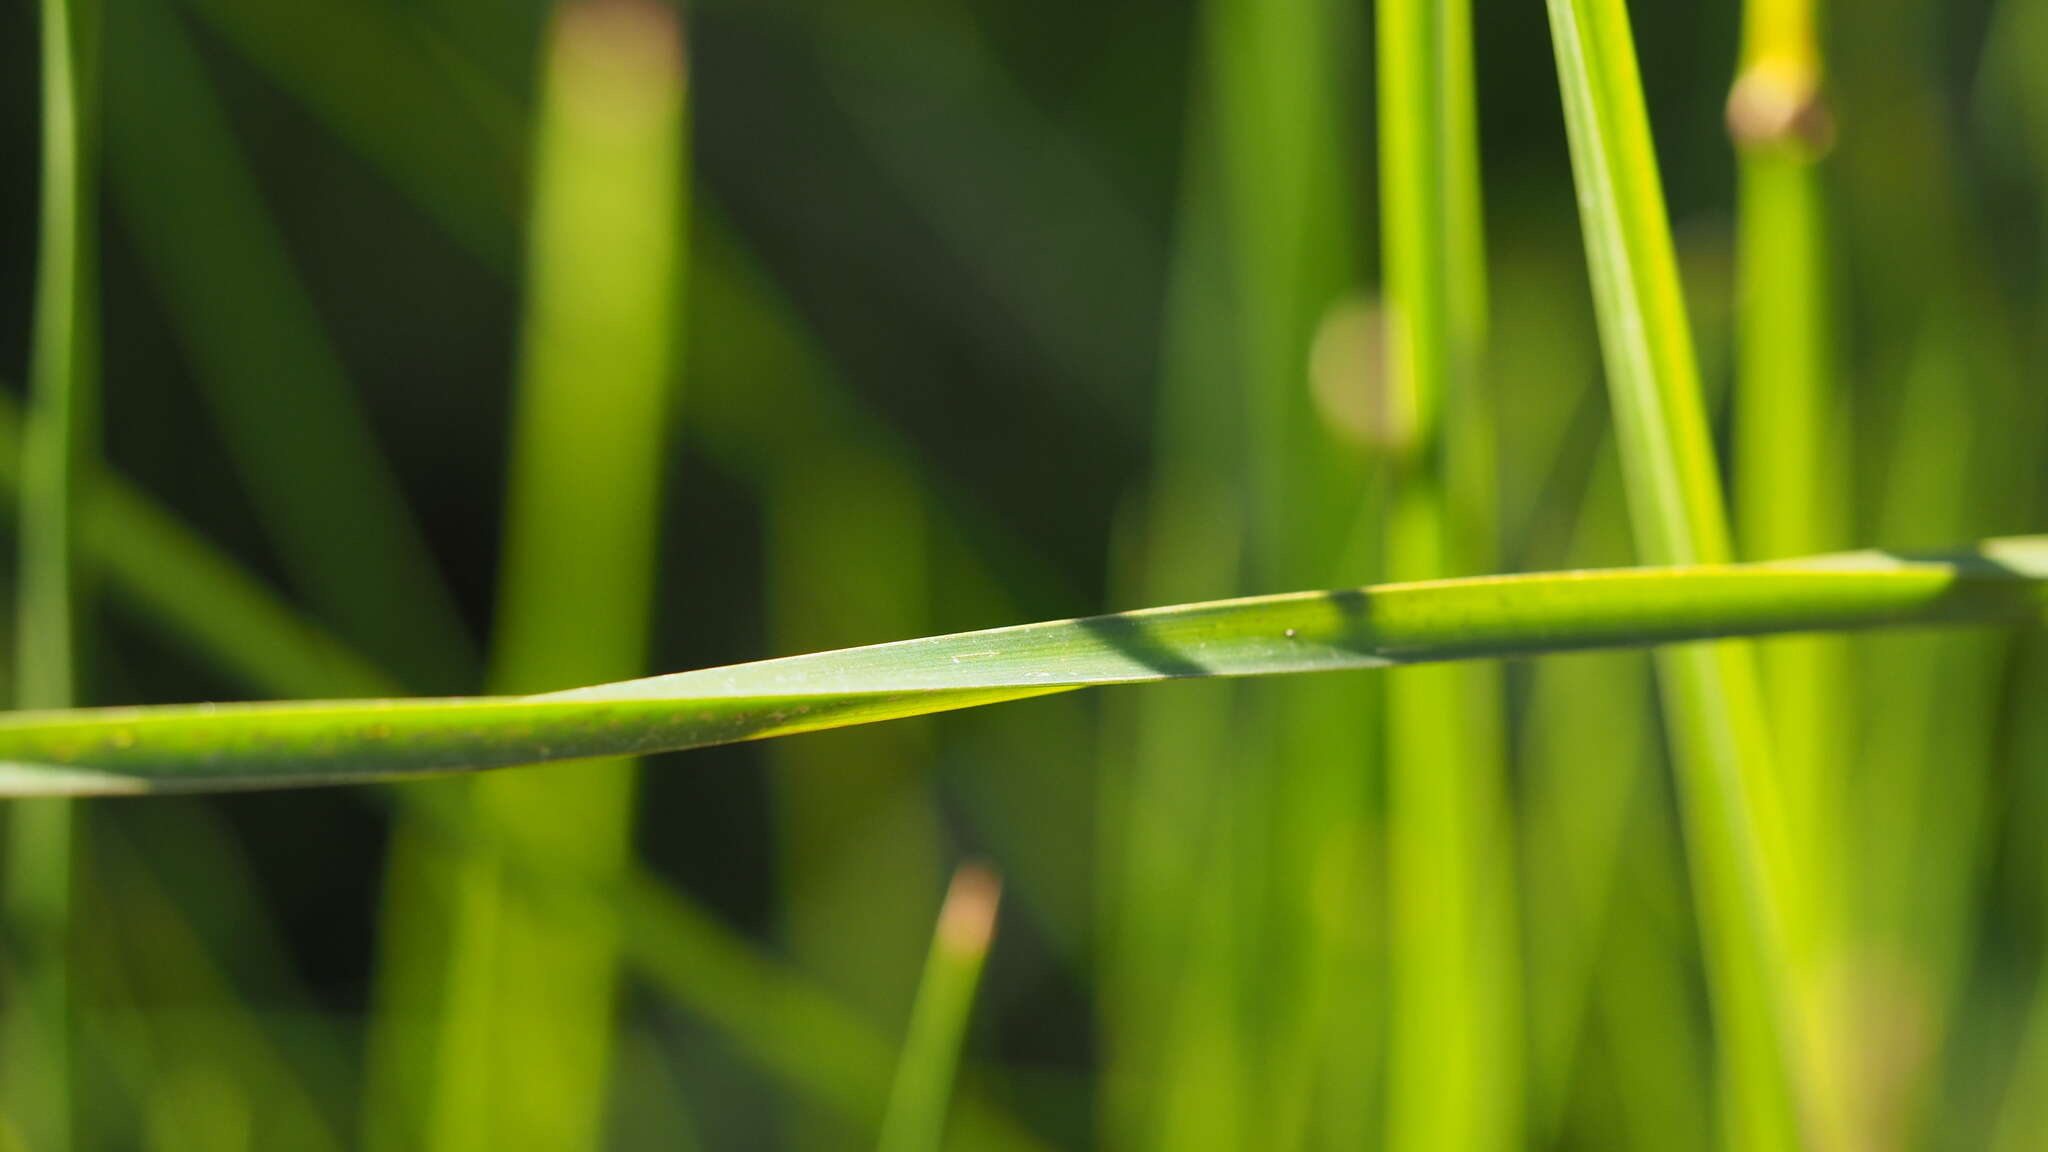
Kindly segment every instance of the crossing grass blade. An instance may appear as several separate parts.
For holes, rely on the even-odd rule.
[[[1267,676],[1805,631],[2037,620],[2048,599],[2048,536],[1991,540],[1959,554],[1919,558],[1867,552],[1772,563],[1571,572],[1471,578],[1228,600],[950,635],[682,673],[533,696],[165,706],[15,713],[0,720],[0,795],[239,790],[377,781],[560,760],[677,750],[938,712],[1088,686],[1205,677]]]
[[[1638,555],[1654,563],[1713,563],[1732,554],[1726,513],[1624,0],[1549,0],[1548,7],[1587,256]],[[1687,824],[1687,837],[1720,1044],[1724,1138],[1747,1148],[1799,1147],[1800,1078],[1807,1027],[1800,985],[1810,923],[1784,810],[1753,652],[1739,645],[1676,649],[1659,658],[1659,674]]]

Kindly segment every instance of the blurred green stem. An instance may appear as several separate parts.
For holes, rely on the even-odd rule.
[[[44,0],[40,6],[43,122],[41,209],[30,370],[30,406],[23,430],[17,690],[21,707],[60,708],[73,705],[78,688],[78,582],[74,561],[78,480],[90,469],[97,403],[93,263],[96,250],[90,94],[98,16],[96,0]],[[10,806],[2,910],[9,944],[3,1052],[6,1120],[27,1148],[61,1150],[72,1146],[73,1106],[74,807],[68,800],[43,799]]]
[[[1387,677],[1390,902],[1393,970],[1389,1143],[1401,1148],[1461,1150],[1511,1147],[1521,1124],[1515,919],[1509,886],[1501,685],[1497,668],[1475,666],[1406,670]],[[1386,386],[1394,412],[1393,449],[1401,455],[1386,547],[1388,572],[1395,579],[1420,579],[1490,570],[1494,563],[1492,431],[1480,379],[1486,307],[1468,0],[1380,0],[1379,11],[1381,165],[1386,319]]]
[[[1356,132],[1363,8],[1342,0],[1211,0],[1202,7],[1191,223],[1216,228],[1218,245],[1190,235],[1187,273],[1211,273],[1176,317],[1171,458],[1151,496],[1162,516],[1160,565],[1209,539],[1226,544],[1192,572],[1205,577],[1235,559],[1224,575],[1239,590],[1374,579],[1377,543],[1355,548],[1355,524],[1380,512],[1369,438],[1320,403],[1313,368],[1326,333],[1356,313],[1353,293],[1363,277],[1357,223],[1367,199],[1343,146]],[[1362,1039],[1378,1029],[1381,960],[1374,863],[1381,685],[1376,679],[1249,685],[1226,693],[1176,692],[1178,709],[1156,717],[1184,728],[1150,735],[1150,752],[1184,751],[1206,730],[1218,734],[1185,763],[1158,759],[1142,766],[1159,802],[1192,823],[1156,830],[1176,839],[1166,860],[1187,900],[1179,945],[1148,979],[1172,981],[1165,1107],[1155,1138],[1167,1148],[1241,1147],[1259,1140],[1284,1145],[1370,1138],[1379,1095],[1362,1089],[1379,1054]],[[1338,360],[1322,383],[1322,397],[1344,391],[1359,378],[1364,356]],[[1191,434],[1210,419],[1222,435],[1201,446]],[[1215,365],[1190,365],[1195,356],[1221,355]],[[1181,325],[1211,323],[1216,331],[1191,331]]]
[[[1747,0],[1740,67],[1728,100],[1727,122],[1738,151],[1736,462],[1739,544],[1744,557],[1765,560],[1837,547],[1847,528],[1843,500],[1852,426],[1832,387],[1832,333],[1819,159],[1831,143],[1833,126],[1823,96],[1817,8],[1811,0]],[[1847,647],[1838,637],[1774,639],[1758,645],[1775,754],[1795,858],[1785,863],[1815,895],[1805,902],[1811,953],[1801,959],[1799,998],[1817,1011],[1833,1011],[1837,993],[1817,982],[1841,973],[1846,831],[1844,819]],[[1865,1110],[1846,1097],[1841,1071],[1854,1060],[1844,1020],[1816,1014],[1801,1037],[1808,1137],[1825,1147],[1868,1146],[1847,1130]]]
[[[877,1145],[879,1152],[937,1152],[943,1146],[947,1115],[972,1007],[994,932],[1001,890],[1000,879],[984,868],[970,863],[957,870],[940,909]]]
[[[684,48],[674,11],[650,0],[569,0],[557,9],[545,51],[546,73],[536,139],[529,296],[513,442],[505,553],[491,683],[500,692],[544,690],[640,670],[651,619],[659,481],[684,261]],[[604,1139],[620,930],[615,910],[575,898],[542,881],[519,885],[487,844],[465,855],[459,871],[427,1139],[438,1152],[526,1143],[567,1150],[598,1148]],[[477,819],[502,829],[513,849],[600,878],[622,875],[630,862],[635,765],[618,762],[480,780],[470,790]]]

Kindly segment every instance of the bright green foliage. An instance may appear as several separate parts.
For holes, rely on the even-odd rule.
[[[1388,863],[1392,997],[1389,1144],[1406,1148],[1476,1149],[1512,1147],[1520,1124],[1518,963],[1507,810],[1503,683],[1496,668],[1473,666],[1409,671],[1387,679]],[[1389,407],[1406,426],[1388,430],[1395,477],[1384,546],[1390,576],[1415,579],[1490,570],[1496,549],[1491,403],[1481,385],[1485,307],[1469,4],[1459,0],[1383,0],[1378,7],[1385,299],[1385,382]]]
[[[0,1145],[73,1147],[2027,1148],[2042,1125],[2048,997],[2040,215],[2048,185],[2039,0],[1745,0],[1738,8],[1550,0],[1574,165],[1565,165],[1533,9],[1458,0],[1203,0],[1200,4],[107,0],[105,68],[36,65],[38,9],[1,31],[15,322],[0,333],[0,491],[20,516],[9,680],[37,707],[0,722],[0,783],[20,791],[267,791],[325,782],[396,783],[97,803],[89,838],[37,818],[72,801],[10,800],[4,881],[16,909],[78,901],[64,963],[70,1008],[10,991]],[[555,35],[561,11],[672,23],[687,12],[694,128],[610,157],[564,145]],[[1004,930],[992,949],[942,956],[930,928],[942,875],[964,857],[1004,875]],[[94,228],[89,99],[106,89],[109,205]],[[49,405],[49,327],[68,312],[70,432]],[[74,111],[82,147],[67,183],[29,139]],[[24,931],[0,947],[0,975],[17,984],[51,954]],[[684,751],[630,786],[620,756],[785,735],[761,746]],[[292,703],[77,711],[78,703],[284,697]],[[961,631],[1132,604],[1183,605],[1082,621]],[[687,331],[681,405],[651,384]],[[114,414],[102,447],[85,403],[104,374]],[[468,637],[496,621],[491,679]],[[76,695],[42,695],[38,679],[67,665]],[[76,307],[53,306],[53,271],[70,266]],[[532,772],[410,777],[581,758]],[[88,0],[71,0],[81,45],[94,39]]]
[[[2048,593],[2048,540],[2018,537],[1949,558],[1914,559],[1862,552],[1802,561],[1680,569],[1636,569],[1472,578],[1215,602],[937,637],[683,673],[535,696],[123,708],[15,714],[0,721],[5,790],[13,795],[211,790],[344,783],[600,756],[631,755],[776,736],[1018,699],[1076,687],[1199,677],[1268,675],[1511,656],[1784,632],[2036,618]]]
[[[489,682],[499,691],[529,691],[629,673],[641,667],[652,608],[657,510],[681,271],[684,56],[676,16],[658,5],[572,2],[559,7],[550,35],[536,144],[529,301],[513,439],[505,556]],[[564,1150],[602,1145],[616,1006],[619,926],[611,910],[559,900],[541,876],[524,881],[489,845],[464,855],[458,870],[427,1140],[441,1152],[530,1141]],[[610,763],[479,781],[470,793],[475,817],[521,852],[574,873],[617,875],[631,856],[634,765]],[[540,1066],[520,1056],[537,1050],[557,1053],[559,1062]]]
[[[1637,551],[1652,563],[1726,561],[1732,547],[1625,4],[1620,0],[1552,0],[1549,9],[1584,235]],[[1660,660],[1660,677],[1686,813],[1690,852],[1723,1056],[1724,1137],[1732,1147],[1787,1148],[1798,1145],[1800,1010],[1805,918],[1794,889],[1806,880],[1795,873],[1753,652],[1725,645],[1677,650]]]

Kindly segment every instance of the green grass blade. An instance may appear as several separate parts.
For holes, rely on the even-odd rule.
[[[645,754],[924,714],[1094,685],[1222,676],[1265,676],[1803,631],[2035,620],[2048,598],[2048,537],[1989,541],[1968,552],[1926,559],[1861,552],[1779,563],[1497,576],[1230,600],[950,635],[675,674],[535,696],[112,708],[14,714],[0,720],[0,759],[9,764],[0,790],[9,795],[243,789],[370,781],[565,759]]]
[[[957,870],[942,904],[877,1145],[879,1152],[937,1152],[943,1145],[952,1091],[972,1005],[993,936],[1001,889],[998,877],[972,863]]]
[[[1756,559],[1795,555],[1823,545],[1842,528],[1828,476],[1840,471],[1846,441],[1831,384],[1831,320],[1818,158],[1828,142],[1811,5],[1804,0],[1749,0],[1741,70],[1729,98],[1728,121],[1739,153],[1738,274],[1737,510],[1742,550]]]
[[[1728,127],[1738,150],[1735,495],[1740,552],[1750,560],[1794,556],[1837,546],[1848,533],[1845,484],[1854,420],[1832,383],[1832,314],[1819,161],[1833,132],[1823,97],[1817,13],[1814,0],[1747,0],[1741,62],[1727,108]],[[1773,640],[1757,646],[1794,858],[1786,863],[1814,896],[1803,901],[1815,953],[1804,962],[1817,982],[1845,969],[1846,775],[1849,768],[1849,649],[1841,639],[1805,637]],[[1836,1016],[1811,1021],[1807,1076],[1809,1133],[1824,1147],[1860,1147],[1850,1128],[1873,1111],[1844,1095],[1855,1043]],[[1801,996],[1839,1003],[1840,992],[1814,984]]]
[[[1501,681],[1497,668],[1470,665],[1405,671],[1387,678],[1389,905],[1392,914],[1390,1144],[1402,1148],[1477,1149],[1513,1146],[1521,1120],[1515,919],[1510,884]],[[1469,5],[1462,0],[1380,0],[1378,37],[1388,387],[1412,423],[1400,450],[1386,549],[1389,574],[1400,579],[1488,570],[1493,565],[1493,445],[1480,378],[1485,319]]]
[[[1718,563],[1731,555],[1725,513],[1703,405],[1698,372],[1626,16],[1622,0],[1548,0],[1584,234],[1638,550],[1649,563]]]
[[[1548,0],[1583,230],[1637,549],[1651,563],[1711,563],[1727,559],[1732,548],[1624,0]],[[1798,1146],[1796,1073],[1803,1027],[1799,983],[1805,922],[1794,873],[1753,656],[1745,647],[1721,645],[1678,649],[1660,658],[1659,669],[1682,791],[1723,1061],[1724,1137],[1738,1147],[1774,1148]]]
[[[1818,158],[1828,139],[1812,4],[1806,0],[1748,0],[1741,69],[1729,100],[1728,119],[1739,152],[1738,223],[1736,504],[1741,554],[1749,560],[1796,556],[1838,545],[1847,525],[1835,477],[1844,474],[1850,421],[1831,384],[1831,315]],[[1844,655],[1840,646],[1793,640],[1760,648],[1771,698],[1772,728],[1795,817],[1804,828],[1834,806],[1822,790],[1842,766],[1825,746],[1840,718]],[[1835,835],[1815,827],[1830,844]]]
[[[529,303],[513,443],[505,552],[491,682],[499,691],[529,691],[625,674],[642,667],[653,602],[657,502],[683,261],[684,59],[677,15],[657,3],[573,0],[557,9],[550,36],[535,155]],[[566,923],[542,885],[514,885],[493,852],[465,859],[455,899],[451,964],[429,1121],[429,1145],[445,1152],[533,1140],[562,1149],[595,1148],[603,1141],[617,990],[618,925],[610,908],[586,906]],[[471,796],[479,817],[499,825],[513,844],[593,873],[618,872],[630,859],[635,765],[621,762],[479,781]]]
[[[23,434],[16,688],[20,705],[33,708],[69,707],[78,688],[76,537],[80,480],[87,473],[96,420],[95,191],[91,104],[98,6],[90,0],[46,0],[40,5],[42,80],[42,182],[30,372],[30,406]],[[0,914],[9,942],[5,1025],[0,1027],[0,1110],[25,1145],[62,1151],[73,1143],[74,828],[77,813],[66,800],[34,800],[10,807]]]
[[[617,903],[630,923],[626,946],[636,967],[674,1002],[725,1032],[752,1060],[800,1094],[821,1100],[850,1122],[867,1127],[880,1116],[888,1085],[875,1071],[886,1063],[889,1049],[881,1036],[799,974],[785,969],[646,871],[637,868],[621,883],[578,882],[587,899]],[[131,486],[102,473],[88,490],[79,543],[113,599],[257,691],[278,694],[385,690],[393,681],[295,613],[264,586]],[[1031,1148],[1031,1140],[983,1100],[971,1096],[961,1102],[963,1134],[975,1147]],[[452,841],[458,810],[434,789],[402,792],[407,812],[425,814],[436,837]],[[0,494],[13,495],[19,482],[14,462],[17,436],[12,407],[0,396]]]
[[[80,490],[92,467],[89,458],[96,420],[94,281],[93,147],[87,129],[88,48],[97,12],[89,1],[47,0],[41,5],[44,121],[41,223],[37,257],[28,411],[21,430],[20,481],[21,560],[16,690],[24,707],[67,706],[77,691],[75,539]]]

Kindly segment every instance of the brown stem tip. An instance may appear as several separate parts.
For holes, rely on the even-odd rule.
[[[1809,73],[1759,63],[1744,70],[1731,89],[1726,108],[1728,132],[1739,147],[1758,150],[1777,149],[1789,150],[1804,158],[1814,159],[1826,153],[1834,141],[1835,124],[1817,79]]]
[[[985,866],[969,863],[961,866],[954,875],[940,910],[937,929],[938,939],[947,950],[964,954],[977,954],[987,951],[993,935],[1002,886],[999,876]]]

